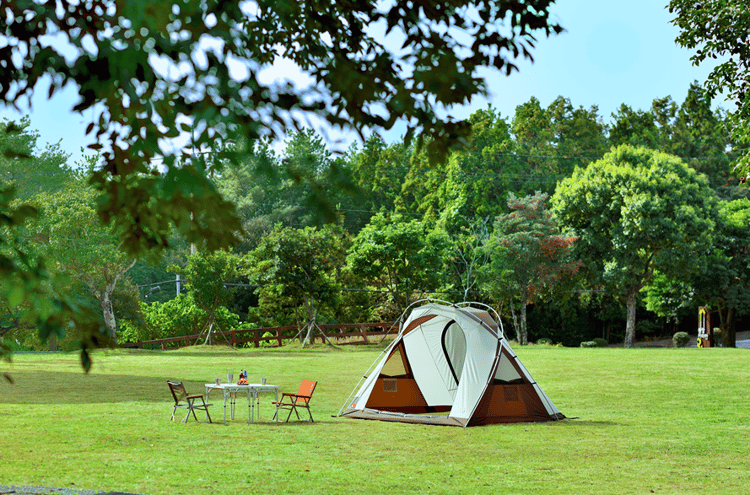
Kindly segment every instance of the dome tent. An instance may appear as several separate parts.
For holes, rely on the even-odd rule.
[[[565,418],[533,379],[506,341],[498,314],[486,305],[475,303],[452,304],[440,301],[419,301],[406,310],[400,321],[408,314],[400,327],[398,335],[376,360],[339,412],[340,417],[459,426],[463,427],[496,423],[551,421]],[[425,304],[411,309],[420,302]]]

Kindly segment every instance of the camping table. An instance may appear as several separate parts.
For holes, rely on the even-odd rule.
[[[266,384],[251,384],[243,385],[223,383],[221,384],[210,383],[205,385],[206,391],[206,399],[208,399],[209,395],[212,390],[221,390],[223,394],[224,404],[224,422],[226,425],[226,416],[227,402],[229,399],[230,405],[230,419],[234,420],[235,400],[238,392],[243,391],[247,392],[248,402],[248,423],[252,423],[254,420],[253,410],[256,402],[258,406],[258,420],[260,420],[259,397],[260,393],[274,393],[276,402],[278,400],[279,386]]]

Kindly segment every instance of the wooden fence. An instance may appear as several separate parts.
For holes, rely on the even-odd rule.
[[[378,323],[348,324],[323,324],[318,326],[332,342],[341,345],[377,343],[380,339],[375,339],[389,333],[395,336],[398,332],[398,328],[392,328],[394,322],[382,322]],[[218,345],[227,345],[234,346],[240,344],[252,343],[257,349],[264,342],[271,346],[279,347],[283,345],[283,341],[291,339],[299,332],[298,326],[285,326],[235,330],[227,332],[214,332],[214,343]],[[187,335],[170,338],[120,344],[122,348],[173,349],[194,345],[206,339],[208,334]],[[323,336],[316,330],[312,336],[312,342],[319,341],[324,342]],[[268,332],[272,336],[264,336]]]

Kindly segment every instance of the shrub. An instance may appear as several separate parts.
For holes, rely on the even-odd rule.
[[[593,341],[583,341],[582,343],[581,341],[580,347],[585,348],[593,348],[598,347],[596,343]]]
[[[260,341],[259,344],[260,347],[270,347],[275,346],[277,345],[277,341]],[[275,337],[275,334],[271,332],[267,331],[262,334],[262,338]]]
[[[541,338],[536,341],[536,344],[541,345],[552,345],[553,341],[551,339],[547,338]]]
[[[591,341],[595,343],[597,347],[608,347],[608,345],[609,345],[607,340],[603,338],[596,338]]]
[[[688,333],[684,332],[678,332],[673,335],[672,341],[674,347],[685,347],[688,343],[690,341],[690,337]]]
[[[191,296],[181,294],[171,300],[163,303],[155,302],[151,304],[141,303],[143,318],[143,324],[135,322],[123,320],[120,326],[119,342],[134,342],[167,338],[184,335],[191,335],[199,333],[207,319],[207,314],[194,303]],[[239,317],[223,306],[218,306],[214,316],[216,325],[226,332],[232,330],[238,325]]]

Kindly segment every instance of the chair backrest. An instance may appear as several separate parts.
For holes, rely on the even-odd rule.
[[[168,385],[172,394],[176,404],[178,404],[185,399],[187,395],[183,382],[176,382],[168,381]]]
[[[300,399],[305,404],[309,403],[309,397],[311,397],[314,391],[318,381],[303,380],[298,391],[297,396],[307,396]]]

